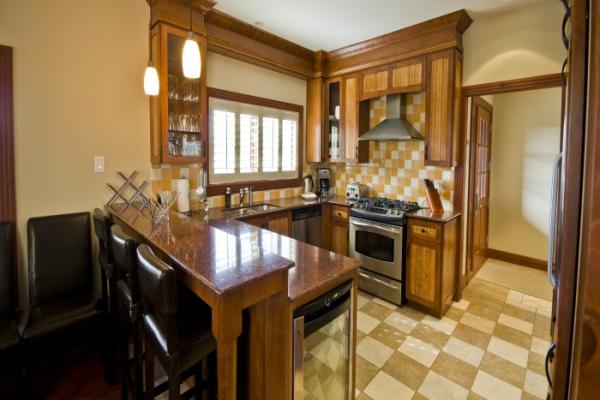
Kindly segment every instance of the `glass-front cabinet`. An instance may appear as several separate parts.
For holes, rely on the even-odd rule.
[[[160,82],[160,92],[158,96],[151,98],[151,129],[152,133],[151,156],[153,163],[203,163],[206,152],[207,125],[206,114],[207,97],[206,92],[206,39],[200,35],[196,35],[201,53],[202,66],[201,77],[197,79],[188,79],[183,75],[182,64],[182,55],[184,43],[188,37],[187,31],[164,24],[159,24],[152,30],[152,48],[153,56],[159,72]]]
[[[326,154],[325,159],[332,162],[340,161],[343,157],[342,152],[342,142],[341,109],[342,80],[338,78],[335,78],[327,81],[326,92],[327,99],[326,102],[326,136],[324,142]]]

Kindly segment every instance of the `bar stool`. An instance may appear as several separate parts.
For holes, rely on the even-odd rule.
[[[211,332],[211,312],[209,307],[195,296],[178,296],[178,288],[175,272],[171,267],[156,257],[152,250],[146,245],[140,245],[137,250],[139,269],[140,288],[144,304],[144,324],[146,357],[145,382],[147,399],[153,399],[155,394],[154,379],[154,357],[156,357],[167,374],[169,390],[169,399],[187,398],[192,394],[199,398],[203,389],[208,387],[210,399],[216,398],[214,365],[208,368],[209,376],[207,381],[202,381],[201,374],[202,363],[208,360],[208,356],[215,356],[216,342]],[[183,394],[179,394],[182,375],[190,370],[196,370],[195,386]]]
[[[102,210],[98,208],[93,210],[94,231],[98,240],[99,245],[98,258],[101,273],[102,303],[106,318],[105,325],[105,331],[106,351],[104,355],[105,371],[105,378],[109,383],[114,384],[116,377],[117,341],[118,319],[116,296],[116,291],[117,275],[114,270],[114,262],[112,256],[110,236],[110,227],[112,224],[110,217]]]
[[[142,307],[138,276],[138,265],[136,255],[137,242],[124,232],[120,226],[114,224],[111,228],[111,248],[116,269],[119,279],[116,285],[116,291],[119,313],[119,349],[121,364],[121,399],[127,399],[130,390],[134,399],[143,399],[143,365],[142,358],[143,354],[142,343]],[[129,337],[133,337],[133,359],[129,358]],[[133,374],[130,372],[133,365]]]

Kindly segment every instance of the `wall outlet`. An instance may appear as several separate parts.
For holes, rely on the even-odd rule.
[[[94,159],[94,172],[97,173],[101,173],[105,172],[105,161],[104,156],[95,156]]]

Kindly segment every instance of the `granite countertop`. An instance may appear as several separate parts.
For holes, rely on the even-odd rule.
[[[154,248],[159,250],[188,275],[201,282],[219,295],[241,288],[269,275],[291,268],[295,264],[290,259],[280,256],[278,252],[265,250],[259,237],[251,235],[240,237],[215,228],[208,224],[175,212],[171,212],[170,221],[152,226],[147,208],[141,214],[132,207],[127,207],[123,204],[113,204],[108,210],[114,218],[135,232]]]
[[[441,212],[434,212],[430,209],[425,208],[419,210],[410,212],[405,215],[409,218],[418,219],[436,222],[442,223],[446,223],[460,216],[462,214],[457,211],[449,211],[445,210]]]

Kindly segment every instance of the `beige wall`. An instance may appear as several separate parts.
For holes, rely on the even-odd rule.
[[[505,13],[475,20],[465,33],[463,39],[464,53],[463,82],[465,86],[481,83],[506,80],[560,72],[561,65],[566,55],[561,39],[561,22],[564,11],[560,1],[544,1],[528,7]]]
[[[561,104],[561,88],[547,89],[494,95],[494,106],[492,128],[492,159],[490,196],[489,246],[494,249],[545,260],[547,251],[548,226],[552,168],[552,161],[559,151]]]

